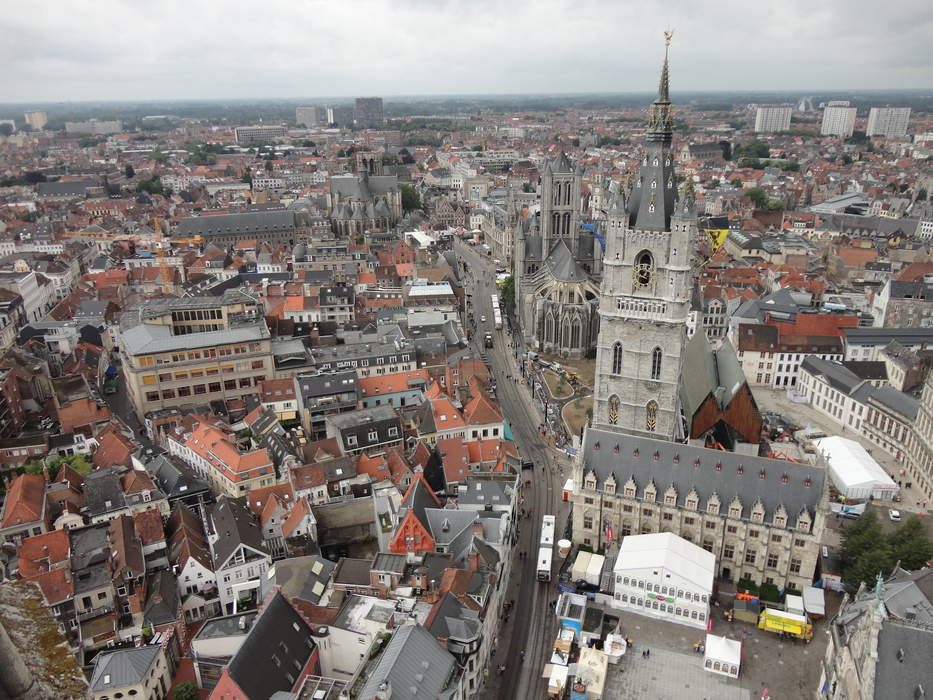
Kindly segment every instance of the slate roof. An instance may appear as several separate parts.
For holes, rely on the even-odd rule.
[[[673,484],[677,491],[677,505],[682,508],[691,489],[695,489],[699,498],[699,510],[703,510],[710,496],[717,493],[722,505],[720,512],[727,512],[733,497],[738,496],[742,503],[741,518],[749,518],[754,505],[759,498],[765,509],[765,520],[770,521],[779,505],[783,505],[789,518],[788,526],[793,526],[794,518],[804,509],[814,514],[822,496],[826,471],[819,467],[640,437],[635,437],[607,430],[587,429],[583,442],[584,476],[592,469],[600,486],[610,474],[614,474],[619,494],[630,477],[634,478],[640,499],[646,486],[653,481],[658,493],[657,500],[662,503],[664,491]],[[781,477],[786,474],[788,478],[786,484]]]
[[[697,332],[689,341],[685,350],[684,365],[681,387],[681,398],[687,417],[693,416],[703,402],[712,393],[721,409],[729,404],[737,391],[746,383],[746,378],[731,341],[726,337],[718,351],[713,349],[704,332]]]
[[[890,698],[914,698],[923,697],[922,693],[918,693],[918,688],[928,689],[933,687],[933,664],[929,663],[933,656],[933,631],[903,624],[889,620],[884,623],[878,637],[878,654],[875,672],[875,686],[874,698],[886,700]]]
[[[477,612],[461,604],[457,598],[448,591],[435,605],[434,609],[426,622],[425,626],[432,635],[439,640],[445,640],[449,646],[451,641],[460,640],[466,642],[474,640],[479,636],[482,625]]]
[[[90,688],[92,692],[97,693],[141,683],[145,680],[146,675],[158,656],[161,648],[158,644],[120,650],[101,654],[96,657],[94,670],[90,682]]]
[[[291,231],[296,229],[295,212],[284,210],[277,211],[263,211],[192,217],[183,219],[178,222],[176,233],[178,237],[200,234],[204,236],[232,234],[243,234],[282,231]]]
[[[269,698],[279,691],[291,691],[315,647],[309,626],[280,593],[276,593],[261,612],[239,649],[229,663],[227,670],[231,678],[248,698]]]
[[[241,544],[265,554],[261,529],[245,503],[239,499],[233,499],[226,495],[221,495],[210,510],[210,521],[214,532],[218,537],[211,545],[215,566],[221,567]]]
[[[555,243],[544,262],[545,268],[550,276],[556,280],[566,282],[582,282],[589,279],[587,274],[574,258],[564,239],[560,238]]]
[[[358,696],[362,698],[371,698],[377,695],[380,685],[387,680],[396,695],[403,696],[408,700],[435,700],[446,697],[456,668],[456,660],[447,650],[442,648],[429,631],[417,624],[406,624],[396,631],[375,667],[370,670],[368,679]]]
[[[472,525],[477,519],[477,513],[473,511],[466,511],[447,508],[442,509],[434,508],[429,508],[424,511],[427,519],[427,527],[435,541],[436,546],[446,547],[448,552],[456,561],[464,557],[473,540]]]
[[[149,580],[148,587],[148,595],[145,606],[144,615],[144,620],[154,626],[169,624],[179,620],[179,613],[180,603],[176,578],[170,570],[162,570],[153,574]]]

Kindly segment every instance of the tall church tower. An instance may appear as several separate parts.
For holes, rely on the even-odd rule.
[[[546,163],[541,178],[540,223],[540,230],[542,238],[542,253],[546,256],[559,239],[564,239],[573,254],[578,255],[578,246],[577,242],[580,237],[579,216],[581,189],[581,176],[573,167],[565,154],[561,153],[554,161]]]
[[[657,100],[651,106],[645,153],[637,177],[627,200],[622,194],[615,195],[609,204],[599,306],[600,326],[598,341],[593,420],[594,427],[621,431],[628,434],[672,440],[683,439],[684,431],[679,396],[691,292],[694,285],[693,264],[697,225],[692,188],[688,185],[678,197],[671,144],[673,123],[668,80],[668,34]]]

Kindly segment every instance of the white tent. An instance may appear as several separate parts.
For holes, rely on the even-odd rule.
[[[827,463],[830,478],[843,497],[850,499],[893,499],[899,491],[898,485],[858,442],[837,436],[815,440],[814,444]]]
[[[706,638],[704,656],[704,669],[710,672],[728,676],[734,678],[738,678],[741,661],[741,642],[725,637],[707,634]]]

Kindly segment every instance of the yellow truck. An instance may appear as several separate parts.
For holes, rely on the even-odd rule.
[[[806,616],[767,608],[760,613],[758,625],[759,629],[786,634],[809,642],[813,635],[813,628]]]

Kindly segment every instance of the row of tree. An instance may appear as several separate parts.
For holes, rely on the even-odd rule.
[[[874,584],[877,575],[888,576],[898,564],[903,569],[914,571],[923,568],[933,557],[933,543],[928,536],[924,523],[915,515],[910,516],[889,533],[885,531],[874,510],[869,509],[861,517],[845,526],[841,531],[842,545],[840,554],[843,581],[849,590],[855,590],[863,582],[870,586]]]

